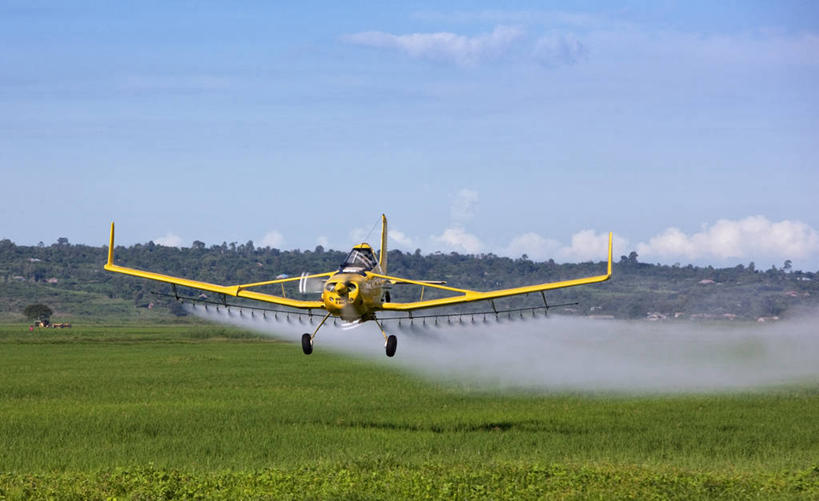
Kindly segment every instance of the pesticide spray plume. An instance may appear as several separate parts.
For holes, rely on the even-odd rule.
[[[609,391],[629,393],[687,393],[743,390],[793,384],[816,384],[819,380],[819,335],[815,315],[763,325],[745,323],[708,324],[689,322],[671,323],[592,319],[563,316],[536,317],[525,320],[471,320],[442,322],[436,327],[418,322],[390,322],[387,331],[399,337],[397,356],[387,361],[380,332],[374,324],[367,322],[353,328],[328,320],[316,337],[316,350],[333,350],[373,359],[437,381],[464,383],[472,387],[491,390],[562,391]],[[188,310],[202,318],[253,330],[268,336],[294,342],[293,357],[304,357],[296,343],[304,332],[312,332],[322,317],[253,312],[236,306],[219,308],[187,303]]]

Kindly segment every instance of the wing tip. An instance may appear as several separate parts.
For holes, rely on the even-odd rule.
[[[613,232],[609,232],[608,254],[607,277],[610,278],[612,274],[612,260],[613,238]]]
[[[115,226],[114,221],[113,220],[110,227],[110,233],[108,251],[108,255],[107,266],[113,265],[114,251]]]

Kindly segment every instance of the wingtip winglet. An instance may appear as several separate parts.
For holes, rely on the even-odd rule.
[[[114,249],[114,221],[111,222],[110,233],[108,251],[108,257],[107,264],[108,266],[113,265]]]
[[[612,258],[613,236],[613,232],[610,232],[609,234],[608,257],[607,276],[611,278],[612,272]]]

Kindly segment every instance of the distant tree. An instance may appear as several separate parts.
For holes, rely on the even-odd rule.
[[[192,244],[192,248],[198,250],[204,250],[206,246],[204,242],[197,240],[195,240]]]
[[[317,254],[322,254],[324,251],[324,247],[321,245],[317,245],[315,248],[314,252]]]
[[[634,302],[629,305],[628,310],[628,318],[634,319],[641,318],[645,316],[645,309],[640,303]]]
[[[792,269],[792,262],[789,258],[787,261],[786,259],[783,265],[783,271],[788,272],[790,272]]]
[[[65,246],[69,245],[69,241],[68,238],[64,237],[59,237],[57,240],[57,244],[60,246]]]
[[[48,319],[54,312],[46,305],[37,303],[26,306],[23,312],[28,320],[39,320]]]
[[[627,259],[628,263],[631,264],[637,264],[638,262],[638,253],[635,251],[631,251]]]
[[[33,278],[35,282],[39,282],[45,280],[47,274],[47,270],[44,266],[39,266],[33,270],[32,274],[32,278]]]

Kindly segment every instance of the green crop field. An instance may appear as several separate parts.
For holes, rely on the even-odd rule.
[[[388,498],[459,499],[627,498],[818,499],[819,491],[819,388],[790,387],[762,392],[657,397],[595,394],[498,394],[455,383],[429,383],[390,368],[389,360],[375,363],[320,351],[306,358],[298,345],[272,341],[230,328],[195,324],[141,327],[95,327],[28,332],[24,325],[0,326],[0,498],[143,498],[383,499]]]

